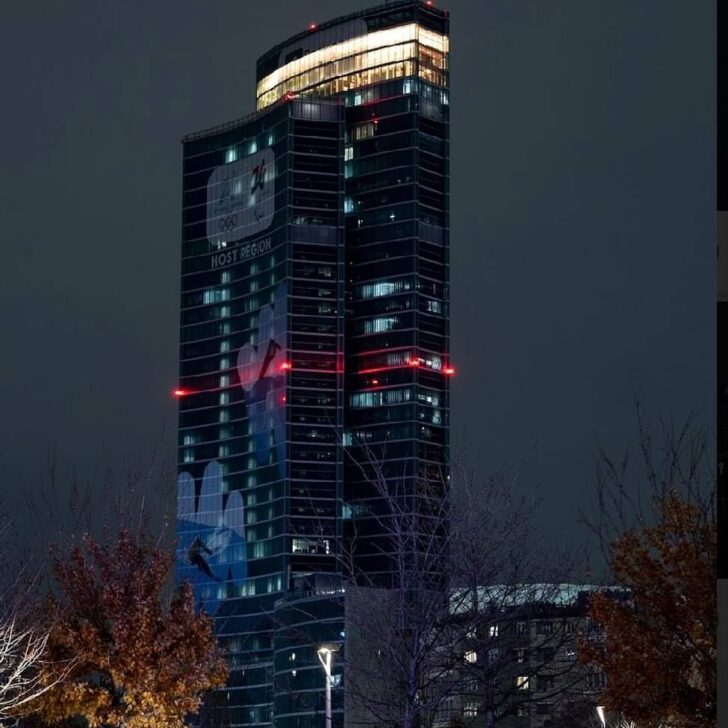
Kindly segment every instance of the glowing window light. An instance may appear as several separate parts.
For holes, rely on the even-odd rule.
[[[326,80],[324,66],[356,55],[379,49],[386,50],[390,46],[416,41],[442,53],[449,52],[449,37],[426,29],[413,23],[369,33],[328,46],[307,54],[284,65],[262,79],[257,85],[256,94],[259,100],[258,109],[271,104],[275,99],[262,101],[260,97],[294,77],[315,69],[320,73],[320,81]],[[371,63],[364,67],[379,65],[378,63]],[[303,84],[297,88],[302,88],[310,84]]]

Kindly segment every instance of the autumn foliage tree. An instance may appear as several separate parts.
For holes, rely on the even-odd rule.
[[[716,588],[717,530],[714,501],[714,481],[701,464],[706,452],[706,437],[688,426],[679,432],[667,432],[657,461],[643,428],[642,452],[647,469],[652,517],[635,502],[625,503],[625,480],[615,467],[607,465],[607,482],[602,491],[602,504],[611,503],[613,513],[620,513],[611,526],[624,525],[627,512],[633,516],[633,524],[615,535],[607,547],[613,580],[631,591],[631,602],[618,601],[602,593],[591,598],[589,616],[602,630],[603,639],[586,641],[581,648],[581,659],[601,667],[607,678],[603,699],[605,706],[642,726],[665,725],[671,728],[709,728],[716,725],[716,658],[717,612]]]
[[[71,670],[32,704],[34,722],[53,725],[80,718],[85,720],[90,728],[117,726],[128,728],[183,728],[186,716],[198,711],[205,691],[224,685],[228,668],[214,636],[210,617],[196,612],[193,591],[188,583],[172,594],[169,588],[174,552],[124,529],[113,541],[100,543],[88,536],[64,558],[56,556],[53,566],[56,589],[48,601],[47,609],[55,615],[47,641],[48,668],[41,678],[51,685],[58,680],[57,670],[72,661]]]

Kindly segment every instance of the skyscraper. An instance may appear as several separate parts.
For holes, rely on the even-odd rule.
[[[386,582],[389,565],[375,517],[382,507],[370,483],[372,462],[392,492],[413,499],[423,478],[447,479],[450,358],[448,315],[448,14],[418,0],[402,0],[311,27],[272,49],[258,60],[255,114],[184,138],[180,375],[179,386],[178,577],[192,580],[201,605],[215,616],[217,630],[231,657],[229,688],[217,702],[230,725],[323,725],[323,676],[313,648],[295,653],[290,631],[300,620],[290,606],[298,599],[313,599],[305,613],[315,615],[306,628],[312,642],[343,643],[343,624],[336,606],[342,540],[356,536],[357,570]],[[334,723],[341,720],[341,701],[334,695]]]

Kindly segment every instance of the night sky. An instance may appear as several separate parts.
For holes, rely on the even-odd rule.
[[[634,397],[639,395],[653,414],[681,419],[692,409],[707,423],[713,419],[715,262],[715,4],[706,0],[615,0],[599,3],[580,0],[453,0],[439,4],[451,11],[451,288],[452,356],[459,372],[453,381],[452,442],[484,476],[510,462],[547,495],[543,520],[553,533],[572,530],[577,507],[590,503],[598,444],[619,453],[634,435]],[[0,300],[1,472],[5,501],[11,506],[43,476],[47,449],[54,444],[62,461],[86,474],[110,458],[145,458],[155,449],[174,456],[177,403],[169,396],[177,377],[181,160],[181,135],[246,115],[254,109],[254,65],[259,54],[305,27],[368,6],[360,0],[256,1],[128,0],[121,2],[6,0],[0,3],[1,159],[0,170]]]

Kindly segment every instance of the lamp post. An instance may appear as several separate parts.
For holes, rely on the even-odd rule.
[[[597,706],[596,709],[597,714],[599,718],[602,728],[606,728],[606,720],[605,715],[604,706]]]
[[[331,693],[332,684],[331,673],[333,653],[335,648],[328,646],[320,646],[317,650],[317,654],[325,673],[325,728],[332,728],[332,716]]]

